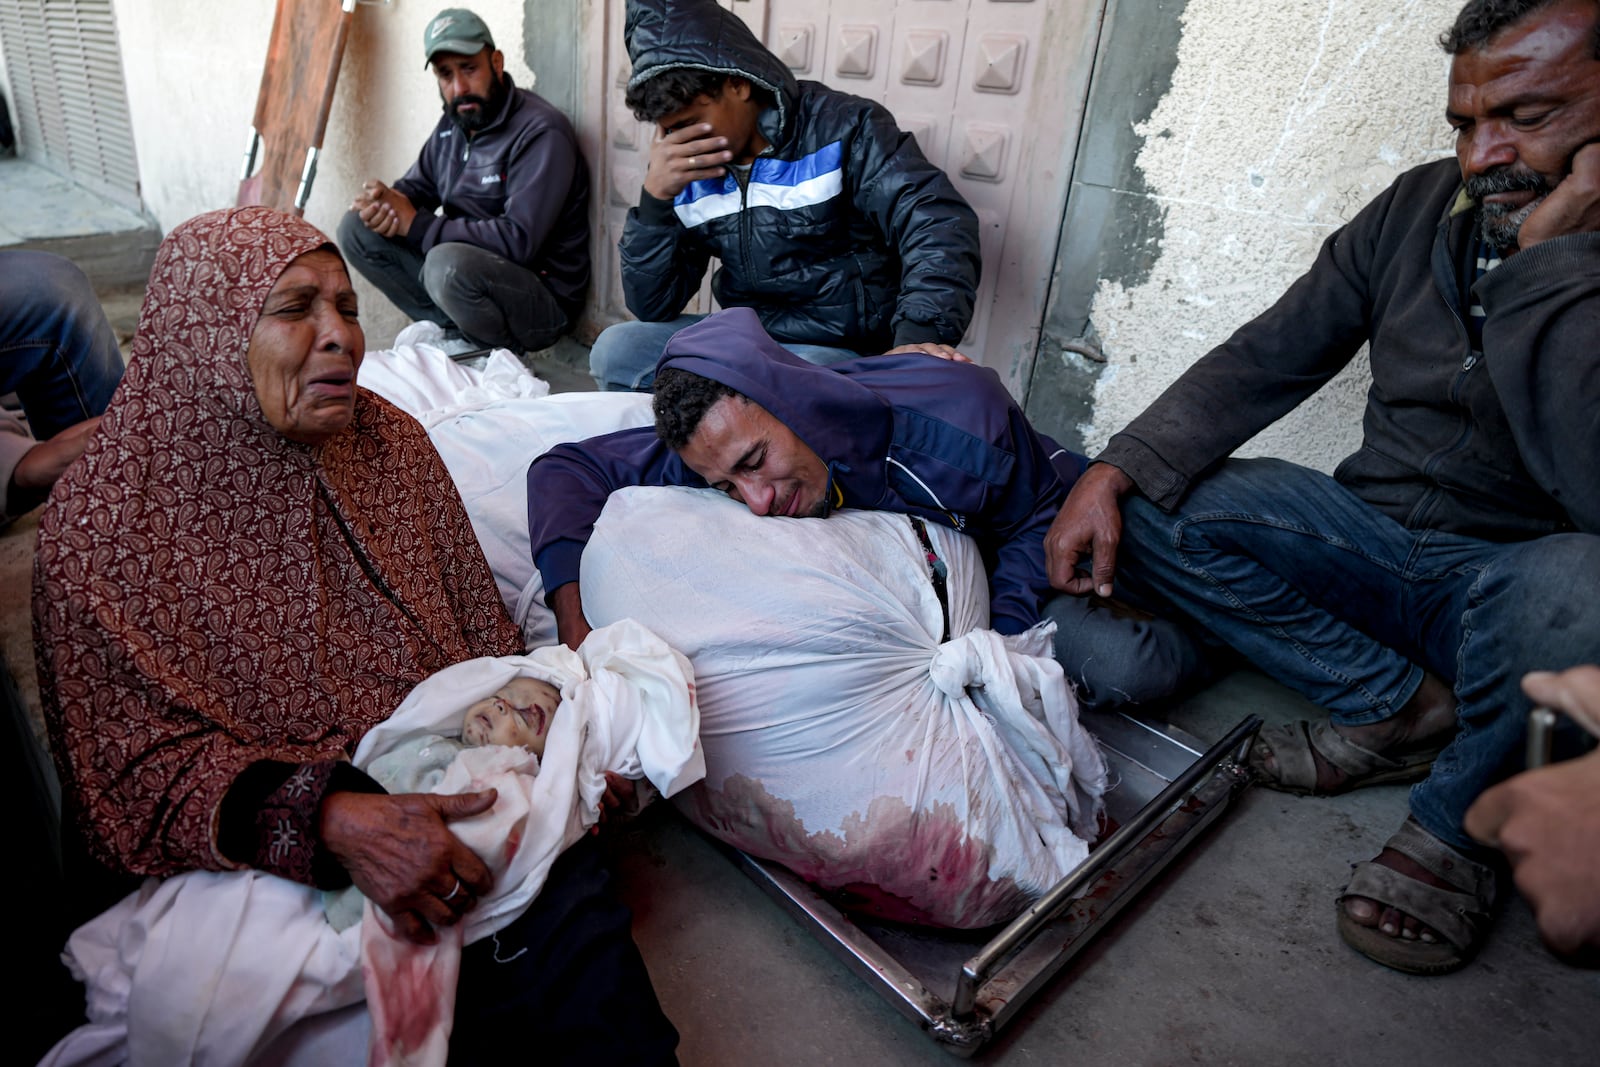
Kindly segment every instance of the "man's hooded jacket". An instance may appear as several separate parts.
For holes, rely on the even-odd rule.
[[[1018,633],[1040,621],[1043,605],[1053,594],[1046,576],[1043,537],[1085,461],[1034,430],[993,370],[925,355],[876,356],[819,367],[802,361],[771,340],[750,308],[735,308],[716,313],[674,335],[657,366],[657,374],[671,366],[720,382],[767,409],[819,456],[829,471],[827,498],[833,506],[910,514],[965,532],[976,540],[990,575],[991,626],[1000,633]],[[611,491],[635,485],[706,487],[706,483],[646,426],[557,447],[534,461],[527,473],[531,548],[547,592],[578,579],[581,552]]]
[[[760,114],[757,126],[771,147],[756,159],[744,184],[730,166],[722,177],[694,181],[669,202],[641,193],[641,203],[629,213],[620,245],[624,294],[629,311],[644,321],[667,321],[677,316],[696,293],[712,255],[722,260],[712,285],[720,306],[754,307],[769,333],[781,341],[845,347],[868,354],[912,342],[958,343],[970,323],[981,266],[977,217],[943,172],[931,163],[883,106],[809,81],[797,82],[783,62],[763,47],[741,20],[708,0],[628,0],[625,31],[635,87],[668,69],[689,68],[745,78],[776,100]]]

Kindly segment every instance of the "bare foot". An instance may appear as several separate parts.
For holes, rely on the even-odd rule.
[[[1348,741],[1383,756],[1400,757],[1434,746],[1440,738],[1454,732],[1457,726],[1455,698],[1449,686],[1432,673],[1425,673],[1421,684],[1413,695],[1396,714],[1382,721],[1360,726],[1353,726],[1332,722],[1331,727]],[[1312,746],[1312,755],[1316,768],[1316,794],[1330,795],[1343,791],[1348,777],[1344,771],[1330,763]],[[1279,778],[1276,761],[1269,747],[1259,742],[1251,759],[1271,778]]]
[[[1441,940],[1435,931],[1408,915],[1391,906],[1384,906],[1370,898],[1355,896],[1344,897],[1340,905],[1351,920],[1364,927],[1375,928],[1387,936],[1433,943]],[[1405,876],[1430,886],[1455,890],[1454,886],[1436,877],[1407,856],[1385,847],[1372,862],[1388,867]]]

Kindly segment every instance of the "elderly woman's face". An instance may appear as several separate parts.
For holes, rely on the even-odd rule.
[[[247,365],[263,415],[283,436],[303,444],[317,445],[343,431],[354,418],[357,370],[364,353],[364,336],[357,319],[357,299],[341,259],[330,250],[316,250],[297,257],[285,270],[269,294],[253,332],[247,353]]]

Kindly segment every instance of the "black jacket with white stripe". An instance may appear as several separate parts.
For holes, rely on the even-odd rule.
[[[629,0],[626,32],[635,86],[668,69],[688,67],[740,76],[771,93],[777,103],[762,112],[758,126],[771,147],[756,159],[745,182],[734,173],[693,183],[669,203],[641,193],[641,203],[630,211],[620,243],[622,281],[628,309],[642,320],[665,321],[677,316],[696,292],[713,255],[721,260],[712,288],[721,307],[751,306],[769,333],[779,341],[835,346],[873,355],[897,344],[928,341],[956,344],[970,324],[981,265],[977,216],[948,179],[881,105],[808,81],[799,83],[738,18],[707,0]]]

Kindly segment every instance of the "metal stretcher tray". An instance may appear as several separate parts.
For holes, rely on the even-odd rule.
[[[1094,847],[1088,858],[1014,921],[997,932],[935,930],[847,916],[819,892],[780,865],[728,848],[742,869],[885,998],[949,1051],[965,1058],[983,1046],[1127,904],[1190,845],[1251,782],[1243,757],[1262,720],[1250,715],[1208,750],[1182,731],[1119,714],[1097,715],[1085,712],[1083,718],[1106,754],[1112,785],[1105,799],[1112,832]]]

